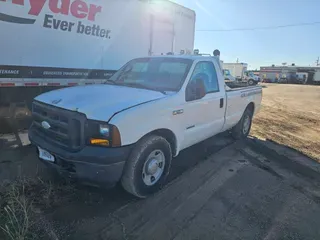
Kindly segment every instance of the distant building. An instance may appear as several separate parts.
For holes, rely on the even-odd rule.
[[[300,73],[308,73],[308,82],[314,81],[313,80],[313,78],[316,71],[320,71],[320,67],[315,67],[297,66],[293,64],[292,65],[284,66],[276,66],[274,65],[270,66],[266,66],[260,67],[260,78],[263,80],[272,82],[276,82],[281,80],[282,79],[286,79],[287,82],[292,82],[292,83],[296,82],[297,74]]]

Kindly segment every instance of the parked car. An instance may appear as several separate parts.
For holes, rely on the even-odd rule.
[[[262,88],[258,86],[231,89],[225,85],[223,73],[218,57],[188,56],[171,56],[165,56],[140,58],[130,61],[102,85],[81,86],[66,88],[45,93],[35,98],[33,105],[33,123],[29,131],[29,138],[32,144],[36,146],[40,159],[49,167],[68,177],[74,177],[85,182],[91,182],[107,185],[113,185],[120,180],[125,190],[134,195],[142,198],[157,191],[164,183],[170,171],[172,161],[182,150],[224,131],[230,130],[236,139],[246,138],[249,133],[253,116],[259,111],[262,97]]]

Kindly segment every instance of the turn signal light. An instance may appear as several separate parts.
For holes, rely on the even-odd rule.
[[[91,144],[94,145],[109,146],[110,144],[109,140],[103,139],[99,139],[91,138],[90,141]]]

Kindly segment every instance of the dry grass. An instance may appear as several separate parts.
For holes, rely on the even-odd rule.
[[[265,139],[270,139],[276,142],[293,148],[320,162],[320,86],[314,86],[279,84],[264,84],[263,95],[262,108],[260,112],[255,118],[251,134],[254,136]]]
[[[40,178],[30,179],[22,179],[20,178],[12,182],[9,185],[1,187],[0,198],[0,239],[16,240],[41,239],[57,239],[56,237],[52,237],[54,234],[50,228],[46,225],[42,214],[42,210],[45,210],[62,203],[65,199],[69,199],[74,193],[74,189],[72,185],[58,184],[54,184],[48,181],[44,181]],[[2,237],[1,233],[1,229],[4,234]]]
[[[0,203],[0,229],[4,232],[7,239],[14,240],[22,240],[31,239],[30,233],[31,221],[31,213],[32,201],[27,197],[26,193],[28,185],[27,186],[26,181],[19,180],[14,182],[13,182],[6,186],[2,187],[2,191],[0,194],[1,198]]]
[[[25,189],[23,185],[21,190],[16,187],[16,185],[12,185],[7,193],[2,196],[3,205],[3,209],[1,212],[1,223],[0,227],[4,232],[10,240],[24,240],[28,238],[30,227],[30,214],[31,202],[26,198],[24,193]]]

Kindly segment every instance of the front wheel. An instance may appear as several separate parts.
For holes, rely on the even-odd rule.
[[[248,86],[249,85],[251,86],[255,84],[254,80],[250,79],[248,82]]]
[[[250,108],[246,108],[245,112],[244,112],[242,117],[235,127],[233,127],[232,132],[232,136],[236,139],[242,139],[247,137],[250,131],[252,123],[253,112],[252,111]]]
[[[164,138],[160,136],[153,135],[149,135],[141,139],[133,150],[126,164],[123,175],[121,180],[123,188],[130,193],[140,198],[144,198],[151,194],[157,192],[163,185],[169,173],[171,167],[172,153],[170,145],[168,141]]]

